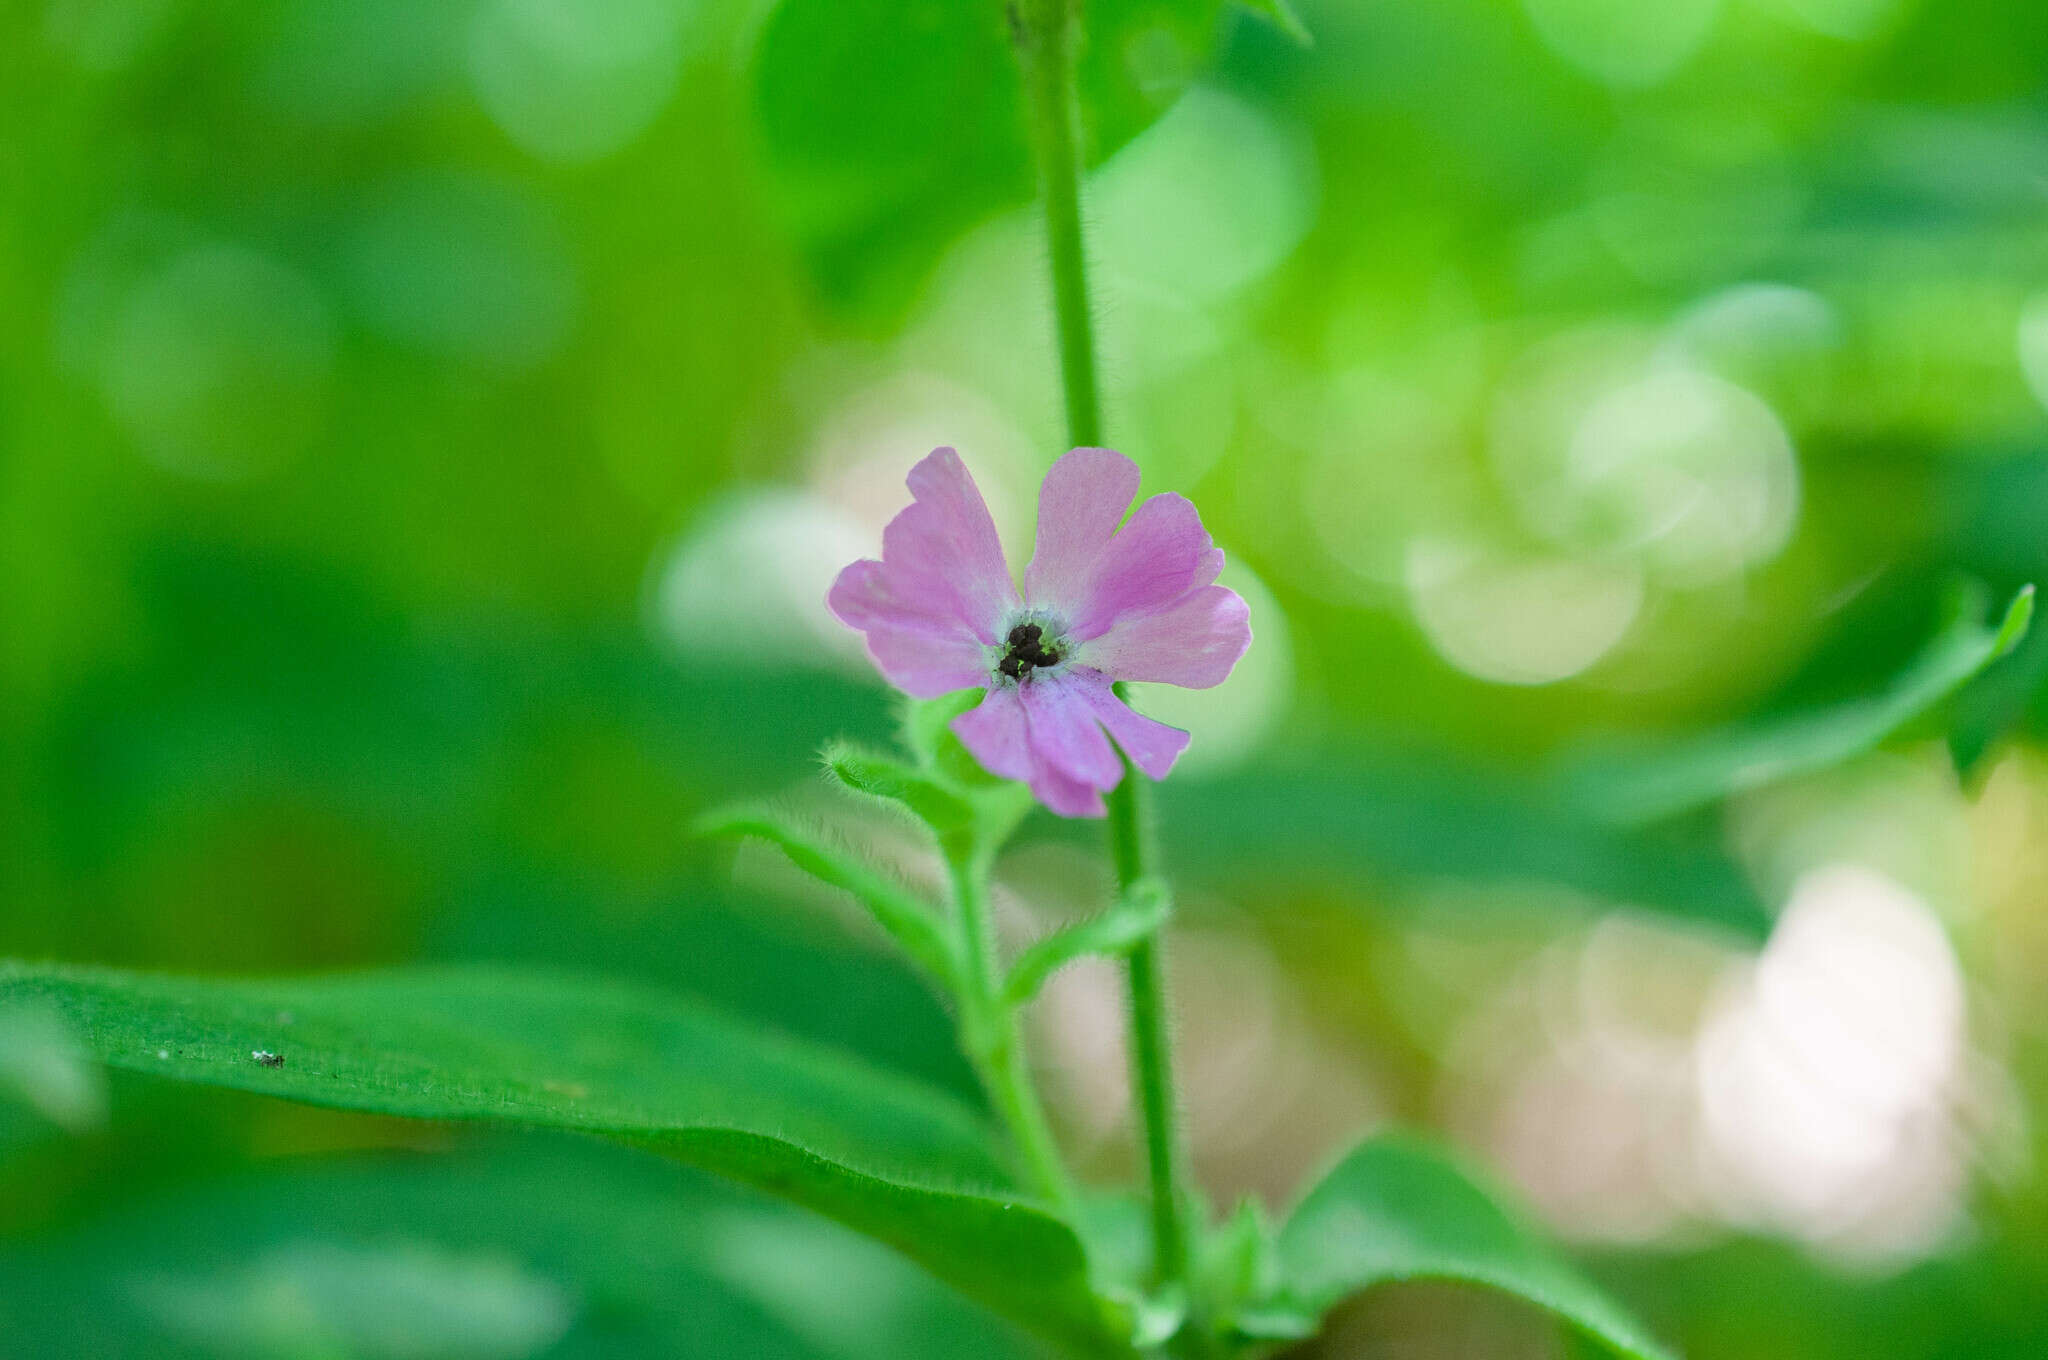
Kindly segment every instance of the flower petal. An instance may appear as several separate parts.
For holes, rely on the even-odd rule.
[[[1034,796],[1051,811],[1066,817],[1102,817],[1107,813],[1102,791],[1090,785],[1068,778],[1049,766],[1044,766],[1029,783]]]
[[[1096,560],[1080,606],[1071,620],[1069,636],[1082,641],[1103,635],[1120,620],[1140,617],[1169,607],[1186,595],[1213,582],[1223,563],[1223,554],[1214,547],[1192,503],[1178,494],[1164,493],[1146,500]]]
[[[1025,714],[1015,688],[1001,688],[988,691],[979,705],[953,719],[948,726],[987,771],[1001,778],[1029,781],[1034,773],[1035,764],[1028,745]]]
[[[916,698],[930,698],[986,682],[987,662],[980,642],[965,624],[945,613],[933,613],[933,602],[927,598],[903,599],[896,588],[901,580],[885,563],[862,559],[842,570],[827,596],[828,607],[846,624],[864,633],[868,653],[890,683]]]
[[[1189,733],[1137,713],[1114,693],[1107,676],[1101,676],[1098,683],[1084,686],[1083,691],[1092,711],[1121,749],[1139,769],[1154,780],[1164,778],[1191,741]]]
[[[1213,687],[1225,679],[1251,642],[1247,605],[1235,592],[1219,585],[1205,585],[1164,609],[1116,623],[1106,633],[1083,644],[1076,659],[1114,679],[1166,683],[1196,689]]]
[[[1027,739],[1033,754],[1062,775],[1105,791],[1115,787],[1123,775],[1122,762],[1096,719],[1085,682],[1071,672],[1055,675],[1039,672],[1018,688],[1026,721]],[[1098,687],[1107,688],[1098,678]]]
[[[1083,605],[1096,563],[1110,543],[1138,490],[1141,472],[1132,460],[1109,448],[1076,447],[1055,461],[1040,488],[1035,549],[1025,574],[1025,596],[1033,603],[1073,611]]]
[[[958,620],[983,643],[994,643],[996,630],[1004,614],[1020,603],[991,517],[975,483],[953,448],[941,447],[917,463],[906,480],[915,500],[885,528],[883,558],[896,598],[930,601],[934,609]]]
[[[1106,811],[1099,788],[1065,775],[1044,760],[1032,747],[1027,736],[1028,725],[1019,687],[991,690],[979,705],[951,721],[951,730],[991,774],[1027,782],[1035,797],[1054,813],[1069,817],[1101,817]]]

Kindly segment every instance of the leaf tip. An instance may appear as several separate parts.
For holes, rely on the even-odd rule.
[[[2035,584],[2030,582],[2022,586],[2009,605],[1995,639],[1993,652],[1994,658],[2004,656],[2013,650],[2028,632],[2035,603]]]
[[[707,809],[691,820],[688,829],[691,836],[704,839],[734,838],[754,834],[763,817],[762,810],[754,806],[741,803],[725,803]]]
[[[1244,0],[1248,9],[1266,20],[1303,49],[1314,48],[1315,39],[1294,9],[1289,0]]]

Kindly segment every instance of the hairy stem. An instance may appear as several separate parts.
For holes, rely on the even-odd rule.
[[[1011,16],[1026,87],[1031,139],[1045,202],[1045,224],[1062,383],[1070,444],[1093,447],[1102,440],[1102,419],[1080,204],[1081,159],[1075,112],[1072,0],[1014,0]]]
[[[962,1044],[1014,1141],[1037,1192],[1070,1221],[1078,1207],[1074,1189],[1033,1082],[1016,1012],[1002,1000],[988,903],[986,856],[977,853],[948,858],[963,946],[960,986]]]
[[[1012,0],[1011,18],[1028,98],[1032,139],[1045,207],[1045,224],[1069,441],[1074,446],[1097,445],[1102,440],[1102,420],[1080,201],[1081,159],[1076,123],[1074,74],[1075,0]],[[1186,1218],[1188,1175],[1173,1080],[1163,961],[1156,937],[1133,948],[1128,958],[1130,1051],[1137,1106],[1142,1119],[1150,1180],[1155,1279],[1161,1287],[1186,1289],[1190,1275],[1190,1245]],[[1144,779],[1126,758],[1123,781],[1108,797],[1109,832],[1120,894],[1148,875],[1150,854]]]
[[[1190,1247],[1185,1219],[1188,1177],[1174,1082],[1163,960],[1156,934],[1133,949],[1127,958],[1129,1043],[1132,1080],[1143,1127],[1150,1186],[1155,1275],[1161,1285],[1186,1285],[1190,1272]],[[1123,781],[1108,797],[1108,827],[1119,891],[1126,894],[1146,873],[1151,856],[1148,811],[1149,793],[1142,776],[1127,760]]]

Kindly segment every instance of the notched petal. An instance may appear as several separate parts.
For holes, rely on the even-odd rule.
[[[1083,646],[1079,659],[1115,680],[1167,683],[1196,690],[1221,684],[1251,644],[1249,609],[1242,597],[1223,586],[1207,585],[1158,612],[1121,622]]]
[[[1145,500],[1096,561],[1081,605],[1073,621],[1073,636],[1084,641],[1104,634],[1121,621],[1138,618],[1168,608],[1188,594],[1211,583],[1222,568],[1223,554],[1215,548],[1193,504],[1178,494],[1165,493]]]
[[[994,643],[998,619],[1020,604],[993,521],[975,483],[953,448],[939,448],[915,466],[906,480],[914,502],[891,521],[883,535],[883,558],[897,595],[926,602],[926,607],[955,619],[983,643]]]
[[[1038,758],[1064,776],[1105,791],[1116,786],[1123,774],[1122,764],[1096,718],[1086,682],[1073,675],[1039,675],[1019,688],[1031,749]]]
[[[1141,475],[1134,461],[1109,448],[1078,447],[1059,458],[1049,470],[1040,489],[1035,549],[1025,575],[1026,597],[1033,603],[1071,614],[1082,606],[1096,564],[1111,542],[1138,489]]]
[[[1100,685],[1086,690],[1091,711],[1125,755],[1145,774],[1155,780],[1164,779],[1191,741],[1189,733],[1137,713],[1115,694],[1105,676]]]
[[[929,601],[904,593],[886,563],[862,559],[841,571],[826,599],[835,616],[864,635],[870,657],[890,683],[917,698],[931,698],[985,681],[985,654],[973,634],[952,617],[931,612]]]

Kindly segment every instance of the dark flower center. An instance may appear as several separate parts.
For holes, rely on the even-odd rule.
[[[1007,650],[998,665],[998,670],[1004,675],[1014,679],[1020,679],[1033,668],[1055,666],[1060,660],[1059,654],[1044,645],[1042,627],[1034,623],[1020,623],[1011,629],[1006,640]]]

